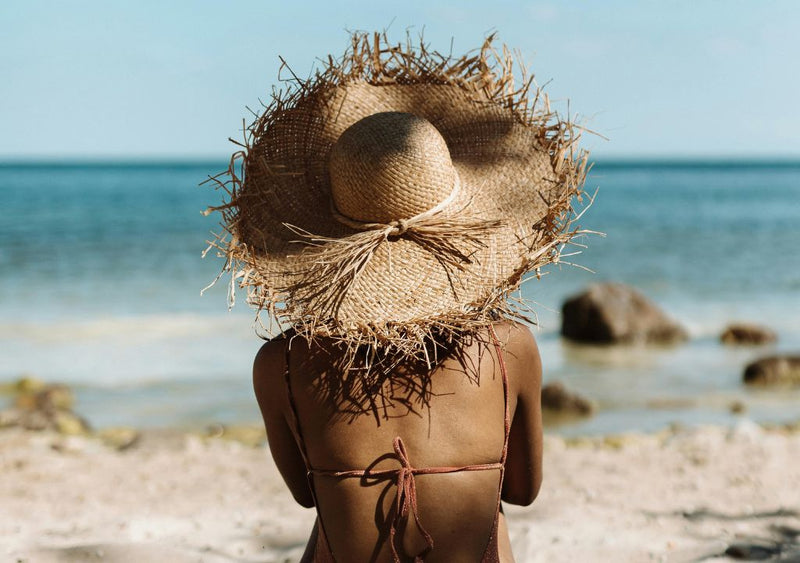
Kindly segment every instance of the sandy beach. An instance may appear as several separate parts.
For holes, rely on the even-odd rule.
[[[95,438],[8,429],[0,431],[0,559],[23,562],[75,561],[278,562],[298,561],[315,514],[294,504],[263,444],[255,448],[236,441],[172,431],[144,431],[134,445],[120,452]],[[545,437],[545,482],[539,498],[529,508],[506,506],[514,552],[518,561],[727,561],[732,557],[800,561],[800,425],[764,428],[744,419],[735,427],[674,428],[655,434],[627,434],[594,438]]]
[[[402,374],[386,388],[415,411],[439,393],[439,384],[406,385],[419,366],[392,363],[416,340],[419,359],[455,348],[459,336],[508,317],[530,326],[541,360],[544,443],[542,491],[530,507],[502,506],[517,563],[709,563],[759,561],[800,563],[800,116],[800,74],[786,65],[800,58],[800,1],[736,2],[399,2],[233,2],[0,1],[0,92],[0,563],[296,563],[302,555],[317,514],[294,501],[270,454],[254,388],[254,357],[282,328],[353,343],[337,368],[357,368],[343,385],[333,383],[334,370],[288,354],[283,371],[336,403],[335,421],[350,415],[350,397],[382,392],[381,366]],[[537,366],[530,346],[509,375],[517,430],[533,402],[519,399]],[[471,420],[473,432],[457,434],[462,461],[443,442],[442,464],[489,461],[469,455],[490,430]],[[270,392],[267,413],[290,412],[288,398]],[[483,363],[463,365],[468,380],[481,384]],[[448,435],[463,431],[442,413]],[[316,469],[365,469],[346,463]],[[308,382],[310,365],[325,383]]]

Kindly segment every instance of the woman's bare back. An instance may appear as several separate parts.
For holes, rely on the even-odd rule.
[[[337,561],[392,561],[389,535],[396,510],[397,480],[386,475],[380,478],[330,476],[327,471],[399,470],[401,463],[392,446],[398,436],[405,450],[408,465],[415,468],[457,467],[484,464],[495,468],[415,476],[416,508],[421,526],[432,536],[435,545],[425,561],[479,561],[495,528],[501,472],[495,465],[501,461],[505,436],[503,377],[489,331],[445,360],[430,374],[399,369],[400,377],[427,379],[426,395],[378,404],[378,425],[372,411],[343,417],[345,406],[331,400],[331,395],[320,383],[332,365],[325,343],[310,345],[296,338],[287,357],[285,340],[267,342],[258,355],[254,368],[255,391],[266,423],[272,455],[297,501],[311,507],[316,499],[324,533]],[[528,504],[535,498],[541,478],[541,429],[539,403],[541,368],[535,342],[526,327],[504,323],[496,327],[508,375],[508,409],[512,420],[502,499],[517,504]],[[426,539],[411,513],[397,531],[397,544],[406,555],[425,551]],[[507,535],[501,521],[500,552],[502,561],[512,561]],[[294,411],[298,417],[302,437],[293,435]],[[313,469],[313,496],[306,477],[307,469]],[[306,468],[301,447],[305,448],[310,468]],[[289,358],[288,384],[284,375]]]

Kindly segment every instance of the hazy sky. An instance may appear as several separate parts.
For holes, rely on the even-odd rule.
[[[452,37],[456,55],[480,45],[487,32],[498,31],[500,40],[521,51],[529,68],[562,110],[569,109],[610,140],[586,139],[596,156],[800,156],[800,1],[622,0],[541,2],[405,0],[401,2],[260,1],[66,1],[2,0],[0,11],[0,159],[34,158],[225,157],[233,150],[226,137],[237,136],[248,105],[256,108],[275,83],[281,54],[300,75],[308,75],[316,57],[342,53],[348,41],[347,30],[389,29],[390,40],[404,40],[406,30],[422,31],[432,48],[449,52]]]

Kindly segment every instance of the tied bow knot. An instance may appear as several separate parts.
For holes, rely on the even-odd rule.
[[[355,233],[339,237],[332,237],[317,235],[295,225],[283,224],[292,232],[300,237],[296,242],[303,245],[301,252],[313,260],[302,262],[303,266],[292,273],[295,281],[284,290],[292,296],[293,301],[312,304],[316,318],[338,319],[339,310],[349,291],[380,247],[400,237],[416,244],[432,255],[446,273],[454,299],[459,300],[464,286],[458,275],[477,262],[475,254],[487,247],[487,242],[502,225],[502,220],[477,217],[464,212],[472,200],[451,214],[440,213],[444,208],[439,206],[419,215],[386,223],[365,223],[342,217],[332,204],[331,213],[340,222],[356,230]],[[390,253],[389,268],[391,274],[392,265]]]
[[[408,519],[409,513],[412,514],[417,528],[425,540],[427,547],[413,558],[415,563],[423,561],[422,557],[433,549],[434,544],[432,536],[422,527],[418,513],[415,475],[415,471],[410,462],[403,442],[400,437],[395,437],[393,444],[394,452],[402,466],[397,471],[396,486],[395,516],[390,529],[390,544],[394,562],[397,563],[401,562],[395,542],[395,536],[398,522]]]
[[[422,474],[430,475],[472,471],[500,470],[502,480],[507,444],[504,443],[503,456],[501,461],[493,463],[476,464],[461,466],[413,467],[409,459],[404,443],[400,437],[394,437],[393,444],[395,457],[400,464],[400,469],[383,469],[349,470],[339,471],[319,469],[309,469],[309,475],[325,475],[337,478],[383,479],[393,479],[396,487],[396,494],[394,512],[389,529],[389,543],[394,563],[401,563],[400,552],[404,552],[402,545],[398,549],[396,538],[398,529],[404,530],[406,526],[400,527],[403,523],[407,524],[409,515],[413,516],[415,525],[426,542],[426,547],[414,556],[414,563],[423,562],[425,556],[433,550],[434,541],[431,535],[422,527],[418,512],[415,476]],[[506,411],[506,437],[508,434],[508,415]]]
[[[408,220],[402,220],[395,221],[390,224],[391,230],[388,232],[389,236],[401,236],[406,233],[409,228]]]

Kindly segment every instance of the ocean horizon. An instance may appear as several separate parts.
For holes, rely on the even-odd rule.
[[[800,159],[699,159],[597,158],[586,182],[585,193],[598,195],[580,225],[606,234],[584,238],[585,248],[572,260],[580,267],[550,267],[541,280],[526,283],[521,295],[535,307],[546,381],[559,381],[598,403],[595,417],[556,429],[564,434],[597,433],[656,429],[670,424],[735,423],[729,404],[744,401],[750,417],[764,422],[800,419],[800,393],[793,391],[754,391],[741,386],[742,370],[749,360],[775,352],[800,352],[800,173]],[[220,195],[202,181],[228,167],[224,159],[61,161],[0,161],[0,200],[6,216],[0,227],[0,383],[12,381],[25,374],[75,386],[78,396],[77,409],[95,425],[178,426],[254,420],[259,416],[250,389],[250,363],[262,342],[255,333],[254,312],[244,304],[243,294],[232,311],[227,310],[224,279],[200,297],[200,292],[219,272],[223,261],[211,255],[204,260],[200,256],[219,220],[200,213],[220,201]],[[689,343],[673,348],[579,347],[561,340],[559,310],[566,297],[600,281],[618,281],[636,287],[689,330]],[[718,334],[733,321],[753,322],[775,329],[780,339],[774,346],[732,349],[718,344]]]
[[[230,156],[215,157],[211,156],[161,156],[147,155],[135,156],[100,155],[92,156],[18,156],[0,155],[0,167],[165,167],[194,168],[200,166],[208,166],[217,171],[226,169]],[[690,155],[670,155],[596,156],[593,152],[590,156],[590,162],[595,166],[614,168],[634,168],[671,167],[706,168],[732,167],[737,168],[760,167],[770,167],[791,168],[800,167],[800,155],[757,155],[753,156],[735,155],[698,156]]]

